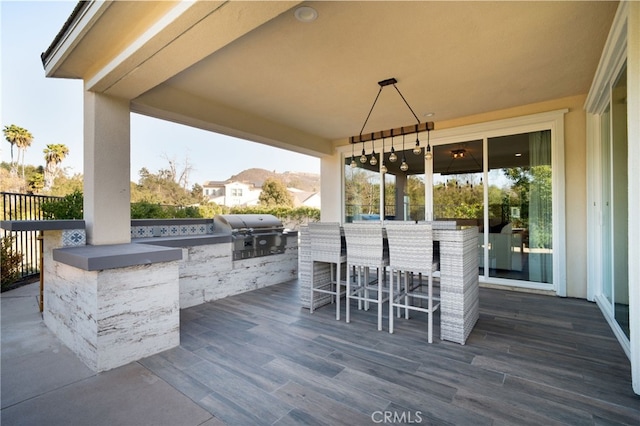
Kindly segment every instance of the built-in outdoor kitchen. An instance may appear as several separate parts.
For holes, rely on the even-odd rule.
[[[44,236],[43,315],[46,325],[94,371],[104,371],[178,345],[180,341],[180,309],[297,278],[298,247],[298,232],[286,230],[274,215],[221,215],[211,219],[155,219],[131,221],[131,243],[95,246],[86,244],[85,222],[81,220],[55,221],[3,221],[2,228],[9,230],[40,230]]]

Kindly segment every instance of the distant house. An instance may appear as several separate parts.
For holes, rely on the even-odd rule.
[[[231,181],[206,181],[203,185],[203,195],[209,200],[219,205],[223,205],[228,207],[247,206],[253,206],[258,204],[261,189],[255,187],[255,185],[243,182]]]
[[[320,201],[321,197],[319,192],[315,192],[305,191],[295,188],[287,188],[291,195],[294,201],[294,207],[298,207],[302,206],[316,208],[320,209]]]
[[[207,181],[202,185],[203,189],[203,195],[210,201],[214,202],[219,205],[223,205],[229,207],[235,207],[254,206],[259,204],[259,198],[262,190],[254,184],[243,182],[227,180],[229,181]],[[320,209],[320,193],[305,191],[295,188],[287,188],[293,199],[294,203],[294,207],[306,206]]]

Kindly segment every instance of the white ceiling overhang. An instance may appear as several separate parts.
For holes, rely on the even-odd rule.
[[[585,93],[589,90],[618,2],[304,2],[318,11],[318,19],[309,23],[298,22],[293,14],[299,2],[206,1],[202,2],[118,2],[93,4],[67,31],[44,65],[50,77],[84,78],[86,89],[131,100],[133,111],[312,155],[329,155],[350,136],[358,134],[379,88],[376,82],[395,76],[397,85],[421,121],[441,121]],[[415,124],[415,119],[392,86],[383,89],[364,133]]]

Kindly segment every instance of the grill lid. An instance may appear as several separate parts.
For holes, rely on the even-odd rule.
[[[275,216],[266,214],[239,214],[237,215],[216,215],[213,222],[220,226],[219,227],[228,231],[236,231],[246,229],[253,229],[257,230],[264,229],[277,229],[281,230],[283,226],[282,222]]]

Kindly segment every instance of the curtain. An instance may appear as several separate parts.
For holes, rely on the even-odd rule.
[[[529,133],[530,171],[531,175],[529,199],[529,280],[538,282],[552,283],[552,183],[551,150],[551,130]]]

